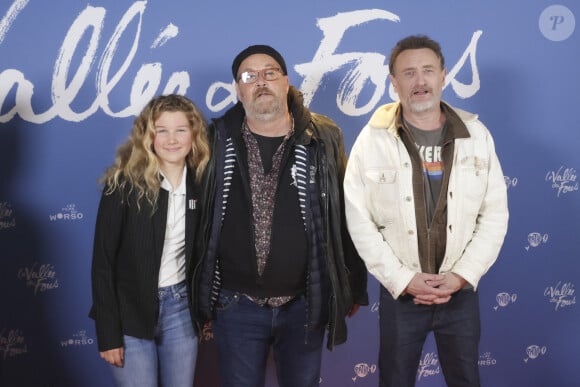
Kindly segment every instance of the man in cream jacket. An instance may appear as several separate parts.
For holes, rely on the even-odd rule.
[[[354,143],[349,159],[344,183],[347,224],[354,243],[369,271],[381,284],[380,307],[380,349],[379,354],[380,386],[413,387],[425,337],[432,330],[437,344],[439,360],[448,386],[479,386],[478,357],[480,323],[477,287],[480,280],[497,258],[507,230],[508,216],[506,184],[490,133],[474,114],[456,109],[440,100],[446,74],[442,52],[438,43],[425,36],[410,36],[398,42],[390,56],[390,79],[399,97],[399,102],[383,105],[375,112]]]

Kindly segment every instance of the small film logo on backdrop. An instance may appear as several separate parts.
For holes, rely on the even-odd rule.
[[[514,177],[504,176],[504,181],[508,190],[511,188],[515,188],[517,186],[518,182],[518,178],[516,177]]]
[[[70,203],[72,204],[68,204],[64,207],[58,212],[54,214],[49,214],[49,219],[51,222],[60,221],[75,221],[84,219],[84,214],[77,209],[76,204]]]
[[[518,294],[514,293],[501,292],[496,295],[496,300],[497,304],[492,308],[496,311],[500,309],[501,308],[505,308],[509,305],[515,303],[517,299],[517,295]]]
[[[523,248],[527,251],[529,251],[531,247],[532,248],[536,248],[540,246],[540,245],[547,244],[547,243],[549,239],[549,235],[546,233],[542,234],[538,232],[532,232],[528,234],[527,240],[528,244]]]
[[[526,357],[524,358],[524,362],[526,363],[530,360],[534,360],[541,356],[545,355],[547,351],[547,347],[545,346],[531,345],[526,348]]]
[[[566,194],[573,192],[578,191],[579,187],[576,170],[574,168],[568,167],[562,165],[556,170],[548,171],[544,180],[550,183],[552,188],[556,191],[556,196],[559,197]]]
[[[18,329],[2,329],[0,332],[0,353],[3,360],[27,353],[28,352],[25,338],[22,332]]]
[[[26,286],[33,288],[35,295],[46,291],[55,289],[59,287],[59,283],[54,266],[50,264],[40,264],[36,262],[28,267],[21,267],[17,273],[17,278],[24,281]]]
[[[575,305],[576,301],[575,292],[575,285],[570,282],[564,282],[560,281],[554,286],[550,286],[545,289],[544,294],[545,297],[548,298],[549,302],[555,304],[555,310],[557,311],[570,306]]]
[[[61,347],[78,347],[92,345],[96,342],[94,339],[88,336],[86,330],[80,330],[77,332],[72,334],[70,338],[63,339],[60,343]]]
[[[377,369],[377,365],[375,364],[370,365],[366,363],[359,363],[354,366],[354,370],[355,376],[351,378],[355,383],[357,379],[365,378],[371,374],[375,373]]]
[[[491,352],[485,352],[479,356],[478,364],[480,367],[484,367],[495,366],[497,363],[497,361],[493,356]]]
[[[10,202],[5,201],[0,203],[0,230],[15,228],[16,226],[16,219],[14,211]]]
[[[420,360],[417,372],[417,382],[423,378],[430,377],[440,374],[441,370],[439,362],[437,352],[426,352]]]

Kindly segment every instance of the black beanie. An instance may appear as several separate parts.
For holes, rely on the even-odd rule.
[[[271,57],[276,60],[284,74],[287,75],[287,70],[285,62],[283,58],[280,53],[273,48],[267,45],[254,45],[248,47],[239,53],[235,58],[232,64],[232,72],[233,76],[237,81],[237,73],[240,66],[243,61],[248,57],[255,54],[265,54]]]

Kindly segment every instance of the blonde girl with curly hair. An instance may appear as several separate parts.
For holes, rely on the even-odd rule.
[[[199,259],[193,250],[200,217],[200,182],[210,155],[207,133],[207,123],[202,113],[193,102],[184,96],[172,94],[153,98],[136,118],[127,141],[118,148],[114,164],[108,168],[101,180],[104,186],[99,206],[96,223],[92,267],[92,285],[93,305],[89,316],[95,320],[99,355],[110,365],[116,386],[193,386],[198,343],[192,300],[194,288],[193,273]]]

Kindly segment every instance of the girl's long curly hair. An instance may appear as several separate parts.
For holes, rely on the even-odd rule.
[[[160,164],[153,148],[153,144],[156,133],[155,128],[155,121],[165,112],[183,112],[187,117],[192,135],[192,148],[186,159],[187,166],[195,172],[195,181],[200,182],[210,156],[210,150],[207,133],[207,122],[202,113],[192,101],[184,96],[173,94],[155,97],[147,104],[135,120],[130,134],[126,142],[117,149],[115,160],[114,164],[109,167],[101,178],[100,183],[105,185],[105,194],[109,195],[119,189],[125,201],[131,192],[135,192],[136,202],[139,209],[144,198],[155,210],[160,188]]]

